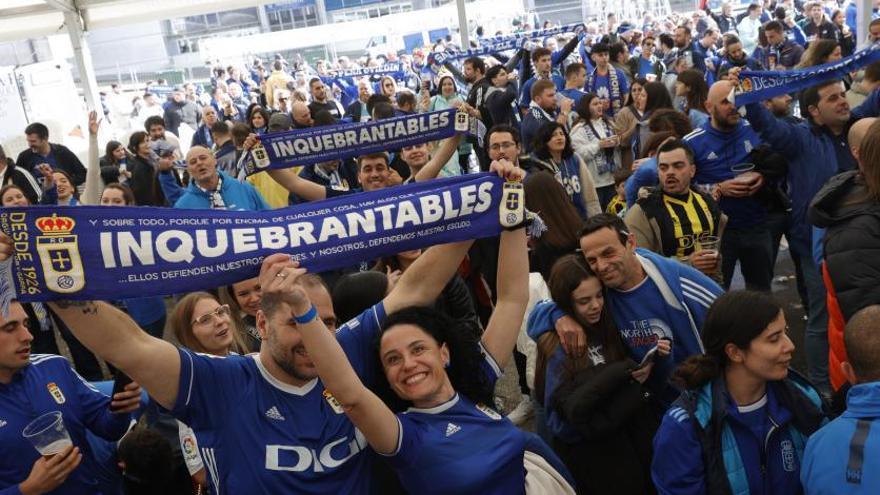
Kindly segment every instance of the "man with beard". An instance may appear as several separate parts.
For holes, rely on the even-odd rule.
[[[541,126],[546,123],[555,121],[565,126],[568,124],[568,116],[572,108],[572,100],[563,97],[557,113],[557,99],[556,94],[557,88],[551,80],[539,80],[532,86],[529,110],[525,115],[521,124],[523,148],[526,153],[531,152],[532,146],[532,140]]]
[[[367,444],[331,395],[327,394],[303,345],[293,310],[278,297],[263,296],[256,323],[263,342],[259,354],[218,358],[198,354],[145,334],[127,315],[105,302],[82,301],[49,303],[80,341],[140,383],[155,400],[195,431],[208,472],[212,493],[327,493],[368,494],[374,486],[370,468],[373,457],[366,451]],[[338,329],[329,292],[317,276],[300,277],[299,282],[315,306],[308,316],[321,318],[336,335],[363,381],[372,385],[377,375],[373,362],[378,329],[386,315],[406,307],[430,305],[455,272],[471,242],[432,247],[414,262],[384,299]],[[0,257],[7,258],[13,252],[10,238],[0,234]],[[269,270],[265,261],[260,276],[264,286],[271,277],[286,276]],[[266,259],[276,263],[281,253]]]
[[[707,109],[710,114],[710,121],[686,136],[684,140],[694,152],[696,168],[695,183],[718,198],[721,209],[729,219],[721,245],[722,267],[724,286],[729,288],[738,260],[747,288],[770,292],[773,266],[770,233],[766,224],[767,209],[754,196],[763,184],[763,177],[759,172],[742,170],[734,166],[750,162],[750,153],[762,143],[757,133],[739,115],[730,95],[734,87],[730,81],[719,81],[711,86],[707,100]]]
[[[730,68],[735,67],[745,68],[747,70],[762,70],[761,62],[747,55],[743,48],[741,41],[735,34],[729,34],[724,36],[724,54],[721,60],[718,70],[718,77],[722,78],[729,72]]]
[[[328,96],[327,87],[320,78],[316,77],[310,80],[309,85],[312,101],[307,105],[312,119],[314,119],[317,113],[322,110],[328,111],[336,120],[340,120],[344,113],[340,104]]]
[[[42,123],[36,122],[26,126],[25,132],[28,148],[21,152],[16,159],[15,166],[35,176],[38,174],[37,166],[47,164],[53,169],[59,169],[68,173],[71,177],[75,186],[79,186],[85,182],[86,174],[86,169],[75,154],[63,145],[49,142],[49,128]]]
[[[704,249],[701,243],[708,236],[718,237],[722,229],[722,216],[716,201],[710,195],[691,189],[691,182],[696,172],[691,149],[679,139],[671,139],[657,149],[657,164],[660,186],[645,198],[640,199],[627,213],[625,220],[630,232],[634,233],[637,246],[686,263],[710,276],[717,276],[719,265],[717,246]]]

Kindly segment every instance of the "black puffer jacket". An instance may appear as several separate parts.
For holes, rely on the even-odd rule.
[[[880,202],[868,198],[863,181],[857,171],[850,171],[838,175],[830,179],[814,198],[809,211],[809,219],[815,226],[827,229],[823,241],[826,265],[834,287],[842,314],[846,322],[857,311],[869,305],[880,303],[880,216]]]
[[[631,378],[631,372],[637,365],[631,359],[588,367],[577,373],[572,381],[559,386],[552,396],[550,407],[555,408],[566,422],[576,429],[583,439],[579,443],[554,438],[553,447],[576,478],[578,494],[641,495],[656,493],[650,475],[652,440],[658,426],[656,415],[649,408],[648,396],[641,385]]]

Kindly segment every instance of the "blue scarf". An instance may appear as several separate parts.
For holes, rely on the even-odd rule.
[[[444,139],[455,134],[455,117],[456,109],[446,109],[434,112],[399,116],[383,120],[357,123],[348,123],[267,134],[261,137],[261,141],[267,151],[271,163],[267,169],[287,168],[338,159],[348,158],[393,149],[398,149],[426,142]],[[468,119],[470,133],[481,139],[481,130],[485,129],[477,119]],[[247,175],[265,170],[257,168],[251,161]]]
[[[761,101],[781,95],[799,91],[826,81],[843,78],[855,70],[880,60],[880,42],[876,42],[870,46],[838,61],[812,67],[783,71],[743,71],[740,75],[740,81],[735,93],[735,104],[739,106]]]
[[[0,266],[0,300],[45,301],[61,299],[88,300],[124,299],[209,289],[257,276],[264,256],[283,251],[314,273],[350,266],[363,261],[438,244],[497,235],[501,229],[499,219],[502,179],[493,174],[473,174],[334,198],[271,211],[186,210],[167,208],[81,206],[77,207],[41,206],[4,208],[0,216],[0,229],[15,239],[15,257]]]

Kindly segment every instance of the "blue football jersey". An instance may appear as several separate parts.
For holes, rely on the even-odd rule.
[[[196,435],[212,494],[278,493],[319,494],[367,494],[372,480],[366,440],[349,420],[340,406],[317,378],[300,387],[281,383],[265,369],[258,354],[220,358],[180,349],[181,369],[178,395],[173,414],[192,428]],[[357,373],[369,385],[374,377],[375,339],[386,313],[380,302],[338,329],[337,337]]]
[[[130,416],[126,414],[114,414],[109,411],[110,398],[93,387],[72,369],[69,362],[61,356],[32,354],[28,365],[15,374],[9,384],[0,384],[0,466],[0,492],[17,485],[26,479],[39,455],[30,442],[22,436],[23,429],[34,419],[49,412],[60,411],[66,429],[74,446],[79,447],[83,455],[82,463],[53,494],[93,494],[101,491],[98,474],[102,469],[87,440],[87,430],[106,440],[113,441],[120,439],[127,430],[130,423]]]
[[[523,460],[527,436],[507,419],[485,405],[476,405],[463,396],[457,394],[445,403],[430,409],[411,408],[398,415],[401,429],[398,448],[389,458],[407,492],[421,494],[499,494],[512,495],[524,493],[525,473]],[[490,355],[483,350],[485,358],[483,369],[493,385],[502,372]]]

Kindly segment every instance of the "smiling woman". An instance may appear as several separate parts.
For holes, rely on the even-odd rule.
[[[693,356],[680,365],[673,376],[687,389],[665,415],[654,442],[655,451],[664,453],[654,457],[652,475],[660,493],[718,493],[722,491],[737,493],[766,493],[765,486],[773,486],[773,493],[784,495],[802,493],[799,474],[806,438],[826,422],[821,399],[815,388],[789,368],[794,348],[787,334],[788,328],[782,308],[767,294],[749,291],[733,291],[720,296],[710,308],[705,321],[702,338],[706,354]]]
[[[181,345],[194,351],[219,356],[226,356],[232,352],[241,354],[247,352],[247,348],[232,323],[230,306],[221,304],[214,296],[206,292],[197,292],[186,295],[176,305],[171,316],[170,323],[171,331]]]

